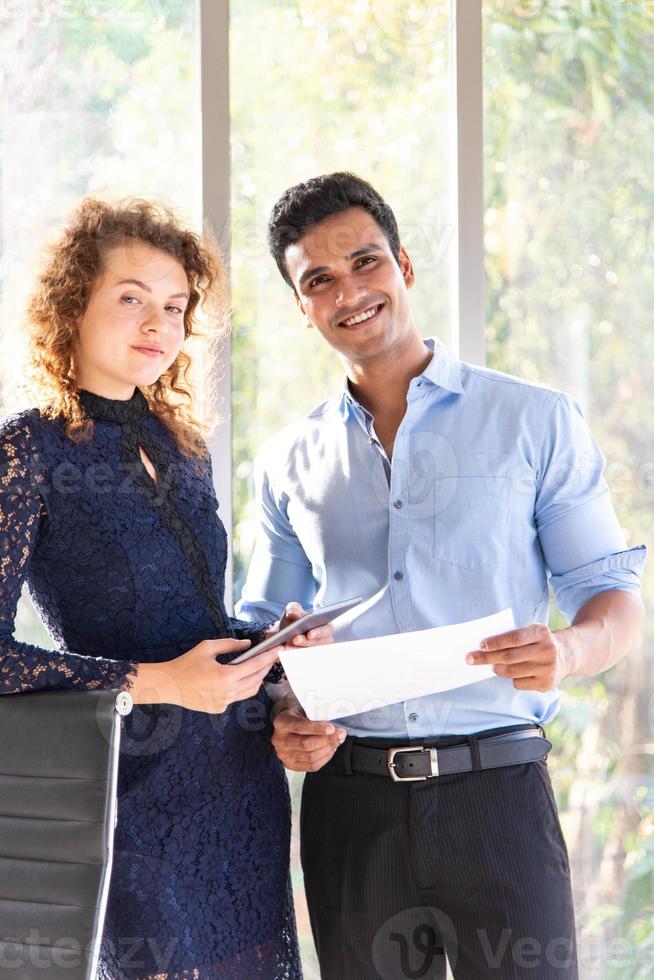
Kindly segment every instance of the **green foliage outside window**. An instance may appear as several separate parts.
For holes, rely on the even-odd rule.
[[[654,34],[654,5],[644,2],[508,2],[493,0],[485,8],[485,148],[487,311],[487,347],[490,366],[563,388],[578,398],[607,458],[607,478],[629,546],[652,542],[654,529],[654,412],[650,396],[654,385],[654,336],[650,313],[654,299],[654,131],[652,126]],[[604,675],[582,682],[566,681],[563,710],[550,729],[556,748],[550,757],[572,864],[585,977],[607,980],[650,977],[654,960],[654,844],[652,754],[654,625],[650,616],[643,650]],[[652,600],[651,576],[645,582],[645,600]]]

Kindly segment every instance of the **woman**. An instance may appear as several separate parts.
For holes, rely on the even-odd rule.
[[[269,699],[261,685],[279,650],[230,667],[228,661],[258,639],[271,624],[247,624],[227,617],[223,600],[227,541],[217,513],[210,460],[194,411],[186,343],[197,331],[198,304],[211,305],[220,291],[221,266],[205,239],[181,228],[169,211],[140,200],[118,208],[87,198],[50,254],[29,309],[36,407],[6,418],[0,426],[0,690],[128,688],[136,706],[125,722],[119,778],[119,810],[112,879],[98,976],[104,980],[127,978],[290,978],[301,977],[288,875],[289,803],[284,772],[269,743]],[[13,622],[24,580],[58,648],[52,652],[13,640]],[[309,633],[308,640],[325,640],[328,628]]]

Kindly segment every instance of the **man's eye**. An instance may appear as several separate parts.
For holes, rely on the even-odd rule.
[[[327,276],[322,275],[312,279],[309,283],[309,287],[312,288],[316,285],[320,285],[324,282],[328,281]]]
[[[367,265],[371,263],[374,263],[378,260],[373,256],[364,256],[356,263],[355,268],[358,268],[364,265]]]

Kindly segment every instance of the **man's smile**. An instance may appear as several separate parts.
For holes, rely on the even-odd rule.
[[[366,324],[377,317],[383,308],[385,304],[381,303],[363,308],[357,313],[348,318],[339,321],[338,326],[344,326],[350,328],[355,327],[361,324]]]

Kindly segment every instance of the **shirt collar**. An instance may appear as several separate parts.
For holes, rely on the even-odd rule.
[[[434,355],[425,369],[422,376],[433,384],[457,394],[463,393],[463,388],[461,380],[461,361],[437,338],[427,338],[424,343],[428,348],[434,351]]]
[[[435,353],[426,368],[419,377],[424,379],[437,386],[457,394],[463,393],[463,388],[461,380],[461,361],[437,338],[426,338],[424,344]],[[347,377],[344,377],[341,401],[341,414],[343,418],[347,417],[348,407],[358,408],[365,411],[350,391]]]

